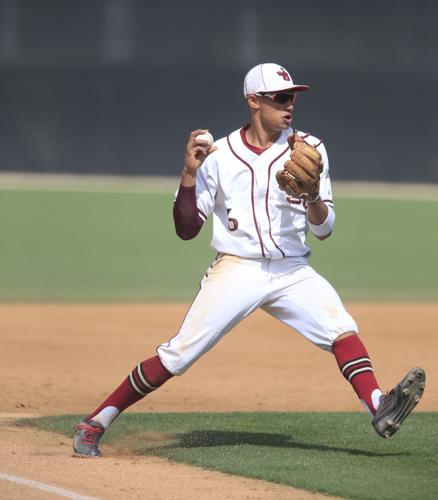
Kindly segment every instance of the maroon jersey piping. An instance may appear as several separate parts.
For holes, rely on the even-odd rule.
[[[259,229],[258,225],[255,211],[254,194],[254,172],[251,166],[241,158],[237,154],[232,147],[230,142],[229,135],[227,141],[229,147],[233,155],[245,165],[250,170],[251,176],[251,202],[254,222],[258,237],[261,249],[262,255],[265,259],[265,255],[263,243]]]

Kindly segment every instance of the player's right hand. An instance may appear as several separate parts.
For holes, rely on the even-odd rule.
[[[191,132],[186,146],[184,162],[184,173],[194,177],[196,176],[197,169],[200,167],[205,160],[207,156],[217,149],[217,147],[212,145],[197,143],[196,137],[201,134],[208,132],[208,130],[204,129],[198,129]]]

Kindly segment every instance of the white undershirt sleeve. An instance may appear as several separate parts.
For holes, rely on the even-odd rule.
[[[308,222],[310,230],[314,235],[318,237],[322,237],[326,236],[331,233],[334,225],[335,219],[335,213],[332,207],[328,205],[326,205],[328,209],[328,214],[325,220],[322,224],[314,224],[309,221]]]

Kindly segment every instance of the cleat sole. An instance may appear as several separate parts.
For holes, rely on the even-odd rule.
[[[393,435],[418,403],[422,396],[425,386],[425,373],[423,369],[419,368],[414,368],[408,374],[395,388],[392,392],[384,396],[373,420],[373,425],[377,433],[382,437],[387,438]]]

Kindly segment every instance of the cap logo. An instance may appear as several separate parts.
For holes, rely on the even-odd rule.
[[[289,75],[285,70],[284,68],[281,68],[281,71],[278,71],[277,74],[282,77],[285,81],[289,81],[291,80]]]

